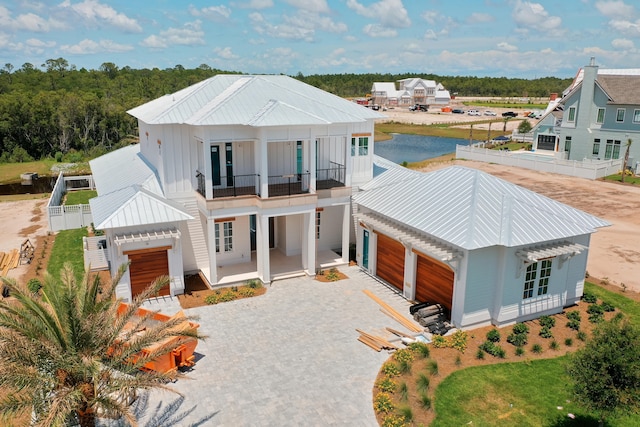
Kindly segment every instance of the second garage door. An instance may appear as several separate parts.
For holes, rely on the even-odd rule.
[[[399,242],[385,235],[377,233],[376,262],[376,275],[387,282],[400,290],[403,290],[404,276],[405,250],[404,246]]]
[[[422,254],[417,253],[416,282],[416,301],[423,302],[438,303],[451,310],[453,294],[454,272],[447,266],[442,263]]]
[[[158,277],[164,275],[169,275],[168,257],[166,247],[159,250],[132,251],[127,253],[130,263],[130,273],[132,297],[138,295]],[[162,296],[170,294],[170,288],[168,284],[161,288],[158,294]]]

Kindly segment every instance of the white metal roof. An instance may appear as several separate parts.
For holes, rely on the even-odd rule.
[[[132,109],[128,113],[148,124],[231,125],[266,126],[315,125],[320,124],[361,122],[385,117],[377,112],[314,87],[287,76],[279,75],[217,75],[172,94],[164,96]]]
[[[160,195],[155,194],[137,185],[133,185],[92,199],[90,201],[95,229],[106,229],[165,223],[172,223],[194,219],[182,207]]]
[[[396,170],[401,166],[388,166],[383,169],[391,170],[397,181],[385,172],[374,178],[373,182],[361,187],[362,191],[354,196],[354,202],[358,204],[361,212],[372,211],[403,224],[419,232],[468,250],[497,245],[512,247],[539,243],[592,233],[598,228],[611,225],[606,221],[481,171],[459,166],[455,166],[428,173],[403,173]]]
[[[103,195],[130,185],[138,185],[156,194],[163,194],[156,171],[144,158],[140,153],[140,148],[139,143],[121,148],[94,159],[89,162],[96,187],[99,195]]]

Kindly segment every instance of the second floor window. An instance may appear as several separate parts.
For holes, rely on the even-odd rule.
[[[351,147],[351,156],[364,156],[368,155],[368,137],[361,137],[357,138],[352,138]]]
[[[568,119],[566,119],[570,122],[574,122],[575,120],[575,116],[576,108],[574,107],[570,107],[568,113]]]
[[[616,122],[624,122],[625,116],[625,109],[617,109],[616,118]]]
[[[636,123],[640,123],[640,109],[635,109],[634,111],[633,118],[633,122]]]
[[[604,122],[605,110],[604,108],[598,108],[597,114],[596,123],[601,124]]]

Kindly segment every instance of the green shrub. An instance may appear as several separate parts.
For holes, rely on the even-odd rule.
[[[388,393],[381,392],[376,395],[374,402],[374,408],[376,412],[381,413],[387,413],[392,412],[395,408],[393,403]]]
[[[42,288],[42,284],[38,279],[34,278],[33,278],[28,281],[27,286],[27,287],[31,293],[35,295],[35,294],[39,293],[40,289]]]
[[[518,323],[516,324],[515,324],[512,330],[513,333],[516,334],[527,334],[529,331],[529,327],[524,323]]]
[[[576,337],[581,341],[586,341],[587,337],[587,334],[583,331],[578,331],[578,332]]]
[[[388,377],[384,377],[383,379],[379,380],[377,384],[376,385],[380,391],[388,393],[392,393],[396,391],[397,385],[392,379]]]
[[[236,285],[232,286],[230,287],[232,288],[230,288],[232,292],[238,292],[238,286],[234,286]]]
[[[438,375],[439,371],[438,364],[438,362],[434,360],[430,360],[427,366],[427,368],[429,372],[432,376]]]
[[[324,276],[330,281],[336,281],[340,279],[340,277],[336,268],[332,268],[328,271],[330,272]]]
[[[467,347],[468,335],[467,331],[460,330],[456,330],[449,338],[449,342],[451,347],[458,350],[462,353],[464,353]]]
[[[210,294],[205,297],[205,303],[211,305],[216,304],[221,301],[219,301],[219,296],[216,294]]]
[[[390,414],[384,417],[383,418],[382,423],[382,427],[407,427],[408,425],[403,415],[399,414]]]
[[[496,329],[494,328],[487,333],[486,338],[491,342],[499,342],[500,340],[500,332]]]
[[[222,293],[219,297],[219,302],[228,302],[237,299],[237,294],[231,290],[227,290],[226,292]]]
[[[419,403],[422,408],[426,410],[430,410],[432,405],[432,401],[430,397],[425,393],[421,393],[420,396]]]
[[[555,340],[553,340],[550,344],[550,349],[554,350],[558,350],[559,348],[559,343]]]
[[[249,288],[254,289],[260,288],[262,286],[260,282],[259,281],[255,279],[251,279],[246,282],[246,284]]]
[[[428,358],[430,355],[430,350],[428,344],[427,344],[423,342],[415,342],[410,344],[408,348],[412,350],[413,352],[417,354],[422,358]]]
[[[239,295],[246,298],[249,297],[251,297],[255,295],[255,290],[251,288],[241,288],[239,291]]]
[[[579,311],[575,310],[574,311],[570,311],[566,313],[566,315],[567,319],[572,320],[578,321],[578,323],[581,319],[581,314]]]
[[[571,338],[566,338],[564,342],[566,346],[572,346],[573,344],[573,339]]]
[[[396,364],[392,362],[385,362],[382,367],[381,370],[383,373],[389,377],[394,377],[400,375],[400,372]]]
[[[583,295],[582,299],[586,302],[592,304],[597,302],[597,298],[595,294],[588,292],[584,292]]]
[[[533,353],[538,354],[542,353],[543,349],[541,345],[536,343],[536,344],[533,345],[531,350],[532,350]]]
[[[434,348],[445,348],[449,347],[448,339],[440,335],[433,335],[432,340],[432,344]]]
[[[539,321],[540,325],[544,328],[549,328],[549,329],[555,326],[555,318],[550,316],[540,316]]]
[[[481,360],[485,359],[484,358],[485,353],[483,349],[482,348],[478,348],[477,352],[476,350],[476,356],[475,354],[476,359]]]
[[[410,406],[403,406],[398,409],[399,415],[403,417],[405,422],[409,424],[413,421],[414,417],[412,409]]]
[[[62,162],[63,158],[63,153],[59,151],[57,151],[54,156],[56,162],[58,163]]]
[[[524,355],[525,351],[524,347],[518,346],[515,351],[516,356],[520,356]]]
[[[602,301],[601,306],[605,312],[611,312],[615,311],[615,306],[607,302]]]
[[[540,330],[539,334],[542,338],[546,338],[546,339],[554,337],[553,336],[553,334],[550,328],[546,326]]]
[[[411,372],[412,365],[410,361],[406,360],[402,359],[404,360],[398,361],[398,369],[401,374],[406,374]]]
[[[580,321],[578,320],[572,320],[574,319],[567,321],[567,327],[569,327],[571,329],[578,331],[580,328]]]
[[[400,363],[404,361],[408,362],[412,362],[414,359],[414,354],[411,350],[407,348],[408,349],[401,349],[396,351],[393,355],[393,359]]]
[[[506,358],[506,352],[501,346],[497,345],[496,347],[494,356],[502,359]]]
[[[589,315],[589,321],[593,323],[598,323],[603,321],[604,319],[604,309],[601,305],[593,304],[588,307],[587,312]]]
[[[407,382],[401,382],[398,389],[399,390],[400,400],[405,401],[405,403],[408,399],[408,393],[409,393],[407,384],[405,383]]]
[[[420,392],[425,392],[428,390],[430,383],[430,378],[426,375],[422,373],[420,373],[416,382],[417,390]]]
[[[517,347],[522,347],[522,346],[527,344],[528,340],[527,334],[519,333],[511,333],[507,338],[507,342]]]

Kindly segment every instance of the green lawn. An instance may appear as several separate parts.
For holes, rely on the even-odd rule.
[[[383,141],[391,138],[391,133],[396,133],[454,138],[469,139],[470,129],[455,128],[454,126],[460,123],[453,123],[426,125],[418,124],[410,124],[395,122],[386,122],[384,123],[377,123],[375,126],[376,133],[375,138],[376,141]],[[473,134],[473,139],[478,140],[486,138],[487,134],[487,130],[474,129]],[[510,134],[510,132],[504,133],[500,131],[491,131],[494,137],[499,135]],[[479,122],[468,122],[471,123],[485,123],[491,120]],[[502,120],[495,120],[491,121],[502,123]]]
[[[52,249],[51,254],[47,268],[47,272],[58,278],[65,262],[71,263],[78,277],[81,277],[84,271],[84,264],[82,238],[88,235],[86,227],[81,229],[67,230],[58,232]]]
[[[435,408],[437,416],[432,425],[437,427],[470,425],[477,426],[598,426],[598,421],[587,410],[573,403],[571,383],[565,372],[565,365],[568,360],[567,355],[561,358],[482,366],[465,369],[456,372],[447,378],[440,384],[435,393]],[[626,297],[590,283],[585,283],[585,291],[595,294],[599,299],[609,302],[625,313],[635,325],[640,324],[640,304]],[[640,414],[610,418],[605,425],[611,426],[630,427],[640,425]],[[567,418],[569,413],[575,414],[575,419]]]
[[[79,190],[67,192],[64,204],[67,205],[89,204],[89,199],[93,198],[97,196],[97,191],[93,190]]]
[[[20,175],[27,172],[34,172],[45,177],[51,175],[51,166],[56,162],[53,160],[42,160],[44,161],[39,161],[19,163],[0,163],[0,184],[15,182],[20,180]]]
[[[633,184],[635,185],[640,184],[640,177],[632,176],[627,176],[629,175],[625,176],[625,183]],[[607,181],[621,182],[621,174],[613,174],[615,175],[611,175],[604,177],[604,180]]]

